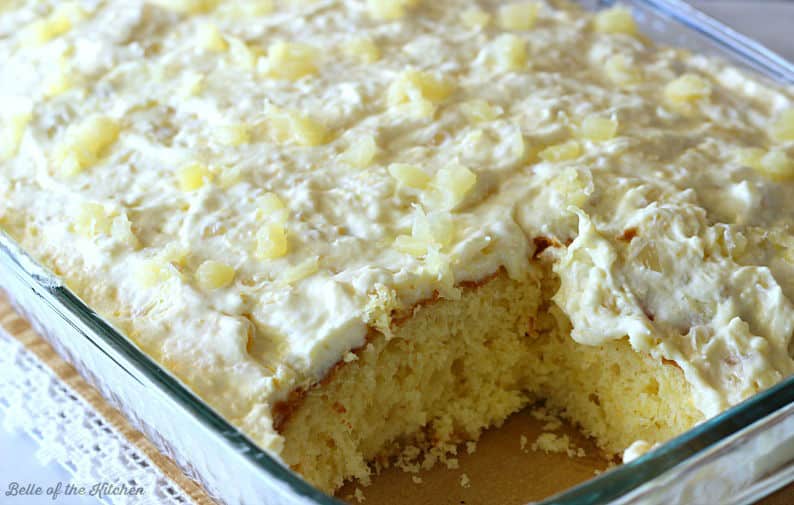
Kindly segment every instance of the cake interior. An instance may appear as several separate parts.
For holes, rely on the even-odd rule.
[[[303,393],[287,419],[278,427],[285,438],[283,460],[317,487],[332,493],[350,478],[368,484],[371,474],[396,463],[411,471],[427,467],[455,452],[460,443],[477,439],[485,428],[501,425],[509,415],[539,400],[593,438],[606,455],[615,455],[637,440],[660,442],[681,433],[701,420],[702,415],[692,402],[688,383],[676,365],[660,362],[633,350],[626,339],[599,346],[585,346],[570,338],[570,322],[551,300],[559,282],[547,264],[537,259],[523,278],[511,279],[503,272],[477,285],[463,286],[460,300],[440,299],[417,305],[409,314],[392,318],[392,337],[373,331],[367,345],[356,351],[357,359],[339,364],[321,385]]]

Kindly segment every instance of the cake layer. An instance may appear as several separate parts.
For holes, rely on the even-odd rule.
[[[288,419],[279,427],[286,441],[282,458],[316,486],[331,492],[351,477],[366,483],[372,473],[395,462],[406,468],[432,466],[436,461],[454,457],[460,443],[477,439],[483,429],[501,424],[512,413],[540,399],[591,435],[607,455],[616,455],[637,439],[652,444],[666,440],[692,427],[704,418],[692,401],[691,389],[679,367],[633,352],[627,341],[609,342],[595,347],[578,344],[570,338],[570,322],[551,300],[559,282],[548,265],[536,262],[524,278],[512,280],[504,272],[480,284],[465,286],[459,301],[437,300],[416,306],[409,318],[395,324],[390,339],[379,333],[372,335],[368,343],[343,362],[324,383],[301,394]]]

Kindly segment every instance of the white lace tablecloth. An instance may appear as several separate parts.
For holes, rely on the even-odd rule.
[[[68,483],[76,488],[83,487],[90,498],[92,491],[104,490],[107,494],[93,497],[105,503],[139,505],[192,505],[193,501],[168,477],[161,472],[146,455],[131,443],[30,351],[0,328],[0,409],[5,430],[12,432],[23,431],[38,443],[35,456],[43,465],[55,461],[71,474],[70,482],[37,481],[34,475],[0,475],[0,503],[11,505],[19,503],[59,503]],[[5,496],[13,484],[42,486],[43,496]],[[48,489],[60,483],[61,487],[59,500],[47,495]],[[0,454],[0,458],[22,458],[28,455]],[[123,484],[129,493],[113,494],[113,487],[118,491]]]

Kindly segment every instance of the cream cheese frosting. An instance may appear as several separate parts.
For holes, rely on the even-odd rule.
[[[692,386],[698,408],[709,417],[794,372],[790,348],[794,324],[794,142],[791,135],[794,93],[705,57],[651,44],[616,12],[596,18],[566,3],[450,0],[435,2],[330,0],[218,2],[190,0],[10,2],[0,16],[0,87],[3,121],[0,181],[0,224],[99,311],[266,448],[278,453],[282,441],[273,428],[270,406],[293,389],[316,382],[349,351],[364,344],[369,326],[388,331],[388,313],[434,295],[456,298],[458,282],[482,279],[501,268],[518,277],[536,251],[536,236],[567,244],[542,252],[562,281],[554,300],[573,322],[573,339],[589,346],[628,337],[635,350],[677,363]]]

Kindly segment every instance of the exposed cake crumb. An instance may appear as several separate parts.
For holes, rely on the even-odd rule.
[[[533,451],[543,450],[546,453],[565,453],[570,457],[584,457],[586,454],[583,448],[574,446],[567,435],[560,435],[550,432],[546,432],[541,434],[531,446]]]
[[[520,446],[521,450],[526,452],[526,447],[528,442],[528,438],[524,435],[521,435],[520,438]]]
[[[459,460],[456,458],[447,458],[445,462],[448,469],[455,469],[459,468]]]
[[[358,503],[361,503],[365,501],[365,496],[363,492],[360,488],[356,488],[355,492],[354,493],[354,497]]]
[[[416,475],[413,475],[412,477],[412,481],[416,484],[421,484],[423,481],[424,480],[420,477]]]
[[[476,442],[472,441],[468,441],[466,444],[466,449],[468,454],[472,454],[475,452],[476,448]]]
[[[463,473],[460,478],[460,486],[464,488],[468,488],[471,486],[471,482],[467,474]]]

